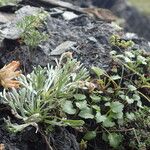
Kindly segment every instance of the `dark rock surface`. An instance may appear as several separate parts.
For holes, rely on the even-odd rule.
[[[125,23],[124,27],[126,32],[132,32],[136,33],[140,36],[145,38],[150,41],[150,33],[149,35],[150,29],[150,25],[149,27],[150,21],[150,17],[145,15],[141,13],[135,8],[128,6],[127,6],[122,9],[124,10],[120,10],[116,11],[116,8],[111,9],[119,16],[119,17],[124,18],[126,22]]]
[[[44,42],[36,49],[32,51],[26,46],[21,46],[17,45],[17,40],[20,34],[18,28],[14,24],[18,21],[18,17],[12,22],[5,25],[0,26],[1,32],[3,33],[1,43],[1,50],[0,57],[1,55],[0,61],[4,64],[15,59],[19,59],[28,71],[32,70],[31,64],[37,66],[35,65],[40,65],[44,66],[48,63],[52,63],[57,56],[51,56],[50,53],[58,46],[64,42],[70,40],[77,43],[69,50],[74,52],[75,56],[81,60],[86,66],[96,65],[98,66],[107,68],[109,64],[109,54],[111,47],[109,41],[110,36],[118,32],[111,24],[99,21],[94,20],[85,15],[82,15],[70,21],[66,21],[62,19],[52,17],[48,17],[47,22],[44,26],[44,30],[50,35],[49,41]],[[26,9],[22,8],[19,12],[23,12],[22,10],[27,10],[31,11],[30,9]],[[36,8],[31,7],[34,9]]]
[[[137,9],[132,6],[130,6],[128,5],[126,0],[88,0],[88,2],[85,0],[64,0],[66,1],[82,7],[89,7],[94,6],[102,8],[106,8],[112,10],[113,14],[114,13],[121,18],[125,19],[125,22],[124,27],[127,33],[128,32],[134,32],[138,34],[138,35],[147,39],[148,40],[150,40],[150,33],[149,35],[150,29],[150,16],[147,15],[147,16],[138,11]]]
[[[128,1],[124,0],[94,0],[93,3],[93,5],[100,7],[102,7],[110,9],[118,16],[121,18],[125,19],[125,23],[124,27],[126,32],[132,32],[136,33],[140,36],[146,38],[148,40],[150,40],[150,33],[149,35],[150,29],[150,25],[149,27],[150,22],[150,18],[147,14],[147,16],[138,11],[137,9],[132,6],[129,6],[126,2]]]

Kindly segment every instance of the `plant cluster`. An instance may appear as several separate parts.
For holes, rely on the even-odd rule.
[[[150,127],[150,111],[149,107],[150,103],[150,59],[150,55],[143,51],[134,50],[130,51],[123,51],[119,53],[115,51],[111,51],[112,64],[111,68],[108,72],[98,67],[91,67],[92,74],[91,77],[87,70],[74,59],[69,52],[63,54],[55,67],[48,65],[46,68],[36,67],[32,73],[26,76],[23,75],[18,79],[22,86],[20,89],[13,89],[9,91],[4,90],[1,94],[1,101],[7,104],[11,107],[13,114],[18,118],[23,120],[23,124],[12,124],[10,119],[6,120],[7,126],[11,131],[20,131],[31,124],[36,127],[38,132],[38,124],[43,123],[46,128],[51,130],[55,126],[70,126],[80,131],[77,127],[81,127],[80,132],[83,136],[81,140],[82,149],[85,149],[87,141],[93,140],[96,136],[101,136],[103,140],[110,144],[110,146],[116,149],[124,149],[126,145],[130,145],[128,147],[142,150],[150,147],[149,137],[150,133],[149,131]],[[129,45],[119,39],[118,42],[119,42],[129,46]],[[130,140],[126,141],[126,138],[130,138]],[[119,43],[116,45],[122,47]],[[125,145],[123,144],[129,142]]]
[[[48,14],[44,11],[41,11],[37,13],[32,15],[26,16],[19,22],[17,23],[17,27],[18,27],[20,31],[21,29],[21,41],[23,41],[26,45],[30,46],[31,49],[35,48],[39,44],[43,41],[45,41],[48,37],[48,35],[44,32],[40,32],[39,28],[41,28]]]
[[[34,126],[38,129],[37,123],[41,122],[53,126],[57,125],[60,126],[64,126],[69,125],[74,127],[83,125],[84,121],[80,120],[68,120],[67,117],[63,111],[64,107],[64,103],[71,98],[78,85],[80,80],[86,80],[88,76],[88,71],[80,65],[77,61],[72,59],[70,53],[65,53],[60,59],[56,67],[50,66],[49,65],[45,68],[38,67],[33,69],[35,70],[26,77],[22,74],[18,79],[23,88],[17,89],[13,88],[10,92],[5,90],[1,94],[1,101],[6,104],[10,106],[14,115],[19,119],[23,120],[24,124],[12,124],[9,119],[6,120],[9,130],[15,132],[20,131],[26,127],[30,125]],[[67,61],[67,63],[63,65],[63,61]]]
[[[81,90],[74,94],[74,100],[66,101],[66,105],[68,109],[63,110],[67,113],[77,115],[85,121],[84,131],[87,131],[83,138],[85,140],[90,140],[95,138],[99,134],[101,134],[102,138],[107,142],[114,148],[119,149],[123,148],[123,143],[126,137],[133,133],[130,143],[134,148],[139,149],[146,148],[150,147],[149,143],[146,138],[150,133],[148,130],[150,126],[150,118],[143,118],[142,122],[139,122],[138,116],[142,113],[146,116],[150,116],[150,111],[145,111],[145,105],[149,106],[150,102],[150,67],[150,55],[144,51],[134,50],[130,51],[125,51],[121,53],[117,53],[115,50],[110,53],[112,58],[112,68],[107,72],[104,70],[97,67],[92,67],[91,69],[97,76],[90,79],[91,86],[88,87],[88,91]],[[128,45],[129,50],[133,45],[133,41],[131,46],[128,41],[123,41],[118,38],[117,47],[124,48]],[[95,122],[95,128],[93,126],[88,127],[88,120]],[[145,128],[141,133],[141,127],[143,126],[143,122],[145,122]],[[138,126],[131,124],[132,121],[137,122]],[[128,134],[124,134],[127,132]]]
[[[149,107],[144,106],[143,109],[139,109],[138,111],[127,113],[127,117],[125,121],[126,122],[125,126],[127,127],[131,127],[132,128],[134,126],[137,128],[133,129],[125,135],[127,137],[125,138],[130,138],[130,140],[129,144],[132,149],[136,149],[145,150],[149,149],[150,145],[150,135],[149,137],[150,133],[150,111]]]
[[[103,139],[107,142],[113,147],[119,149],[123,148],[123,143],[127,137],[131,139],[130,146],[136,149],[141,149],[150,147],[149,141],[147,138],[150,134],[149,130],[150,126],[150,117],[145,117],[150,115],[149,107],[145,108],[144,104],[149,106],[150,102],[150,69],[149,70],[150,62],[150,55],[142,51],[127,51],[117,54],[116,50],[111,52],[113,61],[112,62],[112,69],[107,72],[97,67],[93,67],[92,69],[96,74],[98,78],[95,81],[95,77],[93,82],[96,83],[97,91],[94,91],[95,95],[93,100],[90,94],[91,100],[89,104],[91,108],[95,108],[95,104],[97,109],[91,111],[96,112],[95,117],[94,117],[97,123],[100,123],[100,127],[96,126],[95,130],[88,132],[85,136],[87,140],[93,138],[103,129],[102,135]],[[132,134],[132,136],[128,135]]]
[[[121,38],[117,35],[112,35],[110,39],[110,41],[113,47],[114,46],[119,48],[123,48],[126,49],[133,46],[134,42],[133,44],[133,41],[129,40],[125,40],[119,39]]]

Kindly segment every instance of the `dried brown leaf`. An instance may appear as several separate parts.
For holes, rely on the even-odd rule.
[[[20,82],[14,79],[14,78],[18,77],[21,73],[21,71],[16,71],[19,67],[20,66],[20,62],[18,61],[12,61],[12,62],[7,65],[6,65],[1,69],[0,70],[0,86],[1,84],[4,88],[8,89],[6,88],[14,88],[12,87],[17,88],[19,88],[20,83],[18,83]]]

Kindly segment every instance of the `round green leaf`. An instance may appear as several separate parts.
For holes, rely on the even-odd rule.
[[[114,121],[113,123],[111,119],[107,117],[103,123],[103,126],[108,127],[113,127],[115,125]]]
[[[122,141],[122,136],[116,133],[111,133],[108,135],[108,139],[111,147],[112,146],[114,148],[118,148],[120,144]]]
[[[130,96],[125,96],[125,100],[126,100],[128,104],[130,104],[134,103],[134,99],[130,98],[128,97]]]
[[[85,100],[86,98],[87,97],[83,94],[75,94],[74,97],[76,100]]]
[[[83,139],[88,141],[94,139],[96,136],[96,131],[89,131],[84,135]]]
[[[95,105],[90,106],[97,111],[100,112],[100,106],[96,105]]]
[[[126,50],[125,55],[131,58],[134,58],[136,56],[131,52],[127,51]]]
[[[131,91],[134,91],[138,89],[136,87],[132,85],[128,85],[128,89]]]
[[[98,123],[103,122],[107,119],[106,115],[101,115],[100,111],[99,113],[98,111],[95,116],[97,124]]]
[[[94,95],[90,95],[90,97],[94,103],[95,101],[96,103],[101,101],[101,97],[93,94]]]
[[[87,101],[85,99],[84,101],[80,101],[75,103],[76,105],[80,110],[86,108],[87,106]]]
[[[67,114],[71,114],[72,115],[76,113],[76,109],[73,108],[73,106],[72,101],[66,101],[63,106],[63,111],[67,113]]]
[[[80,111],[79,115],[81,118],[88,119],[93,119],[94,117],[93,112],[91,108],[88,107]]]
[[[135,117],[134,113],[130,112],[132,113],[127,112],[126,115],[126,117],[130,120],[134,120],[135,118]]]
[[[112,102],[110,106],[112,111],[115,113],[119,113],[123,111],[124,105],[121,103],[117,101],[116,102]]]

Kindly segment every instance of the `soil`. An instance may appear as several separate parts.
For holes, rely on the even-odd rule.
[[[58,46],[66,41],[71,41],[76,43],[64,51],[72,51],[75,58],[79,60],[88,68],[92,65],[107,69],[109,68],[111,60],[109,54],[112,49],[109,40],[112,34],[119,34],[123,39],[128,39],[127,35],[121,30],[116,29],[113,25],[104,21],[98,21],[88,16],[83,14],[79,14],[78,17],[69,21],[65,20],[61,15],[57,15],[52,17],[47,18],[46,22],[41,30],[49,34],[49,39],[41,44],[36,48],[31,51],[28,46],[22,45],[18,42],[19,34],[17,38],[15,31],[11,33],[9,37],[1,38],[0,43],[0,68],[13,60],[20,60],[22,68],[24,75],[32,71],[33,67],[38,65],[45,66],[49,63],[55,66],[55,59],[60,57],[60,54],[52,55],[51,56],[51,52]],[[54,150],[79,150],[79,145],[73,131],[68,130],[65,128],[57,128],[49,135],[47,139],[46,139],[41,132],[35,133],[35,129],[33,127],[29,127],[20,133],[15,134],[7,132],[4,126],[3,118],[9,116],[12,120],[16,120],[7,107],[7,106],[0,104],[0,143],[4,143],[6,150],[43,150],[50,149],[46,141],[50,142],[50,143]],[[148,49],[149,46],[147,41],[142,38],[136,37],[131,38],[136,44],[135,49],[139,48]],[[104,142],[99,142],[98,146],[94,148],[92,146],[88,149],[99,150],[108,150],[109,149]],[[0,30],[8,29],[12,28],[12,24],[19,18],[16,17],[13,22],[0,25]],[[81,5],[81,1],[77,1],[77,3]],[[24,11],[30,11],[27,9],[23,8]],[[32,12],[33,7],[29,10]],[[90,144],[94,145],[95,141]],[[26,12],[22,11],[22,15]],[[90,2],[86,5],[90,5]]]

